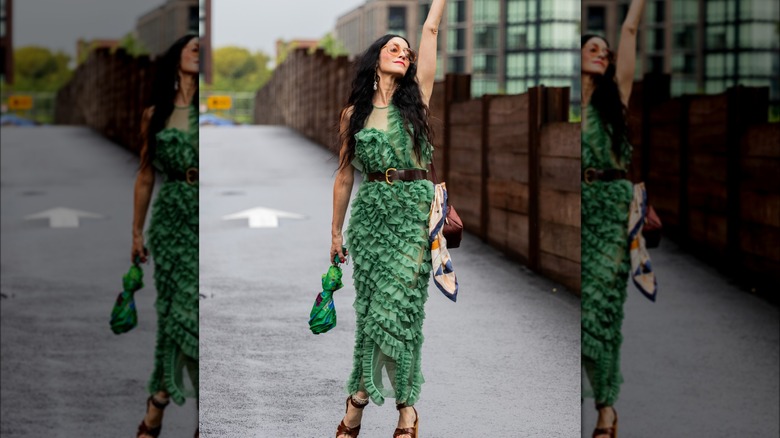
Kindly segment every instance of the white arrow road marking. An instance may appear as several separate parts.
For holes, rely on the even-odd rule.
[[[51,228],[79,228],[79,218],[101,219],[105,217],[99,214],[73,209],[62,207],[57,207],[41,212],[29,215],[25,217],[26,220],[49,219],[49,224]]]
[[[248,219],[250,228],[277,228],[279,225],[279,218],[294,219],[305,219],[304,215],[284,211],[261,207],[254,208],[223,216],[222,220]]]

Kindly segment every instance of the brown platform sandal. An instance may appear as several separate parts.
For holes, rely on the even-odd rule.
[[[613,406],[608,406],[613,410],[615,418],[611,427],[605,428],[596,428],[591,436],[594,438],[600,435],[607,435],[611,438],[617,438],[618,422],[618,416],[616,411]],[[607,406],[605,405],[597,405],[597,411]]]
[[[347,435],[352,438],[358,437],[360,430],[361,426],[360,424],[356,426],[351,428],[345,425],[343,418],[341,422],[338,426],[336,433],[336,438],[337,438],[341,435]],[[354,408],[362,410],[368,405],[368,399],[365,399],[365,402],[361,403],[356,402],[352,396],[350,396],[346,399],[345,406],[345,416],[348,410],[350,402]]]
[[[408,435],[412,438],[418,438],[418,434],[419,416],[415,408],[412,405],[415,415],[415,419],[413,427],[409,428],[396,428],[393,435],[393,438],[396,438],[403,435]],[[408,407],[404,404],[397,404],[396,407],[399,411],[403,408]]]
[[[159,436],[162,428],[162,422],[159,426],[152,428],[146,425],[145,419],[143,419],[139,426],[136,434],[136,438],[140,437],[144,434],[155,438]],[[156,408],[160,410],[164,410],[170,402],[170,399],[164,403],[158,402],[151,394],[146,403],[147,407],[146,411],[148,414],[150,404],[153,404]]]

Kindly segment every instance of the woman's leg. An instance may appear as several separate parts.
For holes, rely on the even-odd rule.
[[[344,425],[350,428],[354,428],[360,425],[362,420],[363,409],[355,408],[352,403],[347,403],[347,411],[345,414],[343,421]],[[351,396],[354,402],[358,404],[367,404],[369,396],[368,393],[362,390],[359,390]],[[336,438],[350,438],[345,433]]]
[[[143,421],[149,429],[155,429],[161,425],[163,416],[164,409],[159,408],[153,403],[148,403],[147,410]],[[170,398],[168,393],[164,391],[158,391],[152,395],[154,401],[159,405],[168,405]],[[144,438],[149,435],[140,435]]]

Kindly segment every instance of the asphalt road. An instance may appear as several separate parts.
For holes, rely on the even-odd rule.
[[[0,434],[4,437],[132,437],[145,412],[146,384],[152,369],[156,316],[153,306],[155,295],[152,264],[144,266],[146,287],[136,294],[140,325],[130,332],[117,336],[110,331],[108,322],[111,309],[122,286],[121,278],[130,266],[133,185],[137,163],[135,156],[84,127],[45,127],[25,128],[3,127],[1,136],[0,225],[2,232],[0,298],[0,387]],[[171,404],[165,414],[163,437],[191,437],[197,423],[196,404],[190,400],[182,408]],[[26,216],[55,207],[72,208],[100,214],[103,219],[83,219],[78,228],[50,228],[47,220],[24,220]]]
[[[316,336],[308,332],[308,315],[320,285],[320,276],[328,267],[333,178],[337,162],[328,152],[284,127],[208,128],[201,128],[201,253],[201,291],[209,297],[201,301],[201,433],[208,437],[332,437],[344,411],[344,385],[350,370],[355,327],[350,264],[345,267],[345,288],[335,293],[339,325],[330,332]],[[580,429],[580,301],[564,288],[523,268],[471,236],[465,236],[462,247],[451,252],[461,288],[457,304],[448,300],[432,285],[426,309],[422,369],[426,380],[419,403],[421,437],[577,437]],[[365,409],[361,437],[389,437],[398,422],[392,399],[379,408],[373,404]],[[258,206],[305,215],[303,219],[281,219],[278,228],[249,228],[247,220],[223,221],[222,217]]]
[[[633,438],[680,437],[780,437],[780,353],[780,332],[778,308],[740,288],[714,269],[682,251],[668,239],[650,253],[659,285],[657,302],[650,302],[630,284],[625,310],[621,367],[625,382],[615,408],[619,414],[619,435]],[[592,398],[583,405],[583,437],[590,437],[597,418]]]

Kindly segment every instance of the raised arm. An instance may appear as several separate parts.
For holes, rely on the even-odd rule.
[[[439,26],[447,0],[433,0],[428,15],[424,24],[420,43],[419,54],[417,64],[417,79],[421,89],[423,101],[427,106],[433,90],[436,71],[437,57],[437,38],[439,30]]]
[[[637,34],[641,16],[645,6],[645,0],[632,0],[625,21],[622,26],[620,40],[617,53],[616,66],[616,80],[621,93],[621,98],[626,106],[629,100],[634,79],[636,60],[636,50]]]
[[[332,262],[335,255],[338,254],[340,261],[344,263],[346,254],[342,252],[343,240],[342,229],[354,181],[354,167],[349,163],[339,169],[334,182],[333,193],[332,238],[332,243],[330,253],[330,261]],[[352,114],[353,108],[351,107],[344,110],[341,115],[340,124],[340,138],[344,138],[344,133],[348,132],[350,119]],[[341,163],[347,151],[347,139],[344,139],[340,149],[340,158],[339,162]]]

